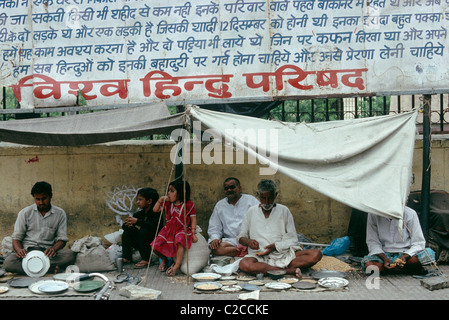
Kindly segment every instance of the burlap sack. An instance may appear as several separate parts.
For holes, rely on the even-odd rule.
[[[89,236],[76,241],[75,242],[72,247],[72,251],[77,252],[77,256],[75,264],[79,269],[79,272],[88,272],[86,273],[98,272],[111,271],[116,269],[115,264],[111,261],[110,256],[107,250],[103,247],[101,242],[101,238]]]

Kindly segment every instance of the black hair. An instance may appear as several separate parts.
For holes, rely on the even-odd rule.
[[[31,195],[33,196],[36,194],[45,194],[49,196],[52,196],[52,186],[48,183],[44,181],[40,181],[35,183],[31,190]]]
[[[147,200],[152,200],[151,207],[157,202],[159,198],[159,194],[158,193],[155,189],[147,187],[145,187],[138,190],[137,195],[139,195],[143,197]]]
[[[191,191],[189,183],[186,180],[185,182],[182,180],[175,180],[171,182],[170,181],[169,186],[173,186],[177,192],[177,194],[179,201],[184,202],[186,202],[190,200],[190,195]],[[184,183],[185,185],[185,198],[187,199],[184,199]]]
[[[235,180],[237,184],[237,187],[240,187],[240,182],[237,178],[233,177],[229,177],[223,182],[225,183],[231,180]]]

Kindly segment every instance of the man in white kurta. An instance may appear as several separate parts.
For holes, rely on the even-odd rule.
[[[217,202],[209,221],[208,232],[208,240],[209,246],[214,255],[239,256],[247,253],[247,249],[238,243],[237,240],[243,218],[249,208],[260,203],[256,198],[250,195],[241,193],[242,188],[238,179],[231,177],[225,180],[224,185],[224,192],[226,197]]]
[[[242,223],[241,232],[239,237],[246,237],[252,239],[256,239],[259,244],[259,249],[248,248],[248,255],[245,257],[254,257],[259,261],[264,262],[277,267],[284,268],[289,265],[292,260],[296,257],[295,252],[301,249],[298,240],[293,218],[289,209],[285,206],[281,204],[276,204],[271,211],[270,215],[266,218],[260,206],[255,206],[249,209]],[[274,244],[275,248],[270,254],[263,256],[258,255],[261,249],[271,244]]]
[[[410,273],[421,273],[425,271],[422,266],[432,263],[435,259],[435,254],[433,250],[425,247],[426,242],[422,231],[417,213],[409,207],[405,207],[403,221],[382,217],[377,215],[369,214],[367,220],[367,229],[366,240],[369,252],[362,261],[362,266],[365,268],[371,265],[377,266],[380,272],[393,271],[395,272],[402,271]],[[402,231],[402,236],[399,230],[399,226]],[[398,223],[402,223],[401,227]]]
[[[301,277],[301,268],[309,267],[317,263],[321,258],[321,252],[315,249],[305,250],[301,250],[298,239],[293,217],[289,209],[283,205],[274,203],[277,194],[276,189],[276,185],[270,180],[262,180],[258,185],[258,193],[260,205],[254,206],[248,210],[242,223],[241,229],[238,239],[240,244],[248,246],[248,253],[240,262],[239,266],[242,271],[253,274],[262,273],[266,273],[271,270],[275,270],[284,269],[286,273],[295,275]]]

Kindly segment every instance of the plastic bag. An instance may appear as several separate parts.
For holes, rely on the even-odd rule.
[[[345,236],[345,237],[334,239],[329,246],[325,248],[322,252],[322,254],[330,256],[338,255],[343,253],[347,250],[348,250],[350,245],[350,241],[349,236]]]
[[[112,244],[116,244],[120,242],[121,236],[123,233],[123,229],[119,229],[118,231],[108,234],[104,236],[105,239]]]
[[[107,248],[106,251],[108,252],[111,262],[116,263],[117,258],[122,258],[122,247],[119,245],[117,244],[113,244]]]
[[[216,264],[211,264],[210,266],[213,271],[217,273],[226,275],[230,275],[237,272],[239,268],[239,265],[241,258],[238,258],[234,263],[228,264],[224,266],[220,266]]]

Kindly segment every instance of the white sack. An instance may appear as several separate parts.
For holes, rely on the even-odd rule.
[[[79,268],[79,272],[98,272],[111,271],[116,269],[115,264],[110,260],[110,256],[107,250],[102,246],[102,242],[100,237],[88,236],[81,239],[76,240],[72,246],[71,250],[77,253],[75,265]]]
[[[210,252],[209,246],[207,241],[204,236],[200,234],[201,230],[199,226],[197,226],[197,231],[196,236],[198,237],[198,241],[192,244],[187,253],[187,249],[184,254],[180,268],[181,272],[185,274],[193,274],[198,272],[204,268],[208,263]],[[188,260],[188,266],[186,265]]]

